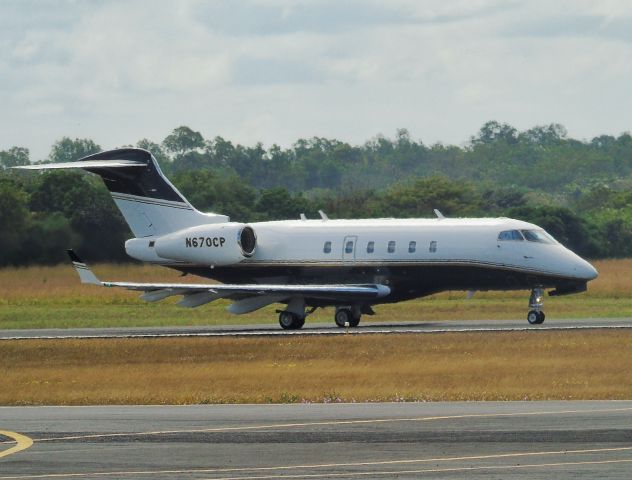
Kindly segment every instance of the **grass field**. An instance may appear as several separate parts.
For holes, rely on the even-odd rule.
[[[229,302],[220,301],[194,309],[184,309],[175,306],[176,299],[150,304],[138,299],[138,294],[117,289],[110,289],[81,285],[70,264],[52,267],[8,268],[0,270],[0,329],[94,327],[117,326],[212,325],[276,322],[275,305],[247,315],[233,316],[224,311]],[[529,292],[478,292],[473,299],[465,300],[465,292],[449,292],[418,300],[375,307],[377,314],[370,321],[404,321],[525,318]],[[632,317],[632,259],[595,261],[600,277],[589,284],[589,291],[585,294],[547,298],[545,308],[548,318],[597,317]],[[109,280],[199,282],[200,278],[192,277],[181,278],[178,273],[165,268],[133,265],[95,265],[94,270],[101,278]],[[332,322],[333,309],[318,311],[309,318],[309,322]]]
[[[417,335],[362,336],[353,334],[331,337],[141,339],[91,340],[21,340],[0,342],[0,405],[163,404],[377,401],[582,399],[632,399],[632,331],[558,332],[530,331],[500,333],[456,333]]]

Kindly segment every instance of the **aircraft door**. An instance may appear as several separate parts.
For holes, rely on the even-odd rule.
[[[343,245],[342,258],[344,262],[352,262],[355,260],[355,256],[357,240],[357,236],[347,236],[344,238]]]

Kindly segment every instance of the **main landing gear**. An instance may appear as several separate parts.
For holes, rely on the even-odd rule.
[[[286,330],[294,330],[302,328],[305,322],[305,316],[301,316],[295,313],[286,310],[279,312],[279,323],[282,328]]]
[[[337,307],[335,312],[334,319],[337,326],[342,328],[349,327],[356,327],[359,325],[361,318],[361,312],[359,308],[351,307]],[[303,313],[302,316],[299,312],[287,310],[279,311],[279,323],[282,328],[286,330],[295,330],[300,329],[304,326],[307,315],[313,312],[315,309]]]
[[[359,325],[361,318],[361,313],[358,308],[346,307],[337,307],[334,318],[335,322],[337,326],[342,328],[347,327],[356,327]]]
[[[545,314],[542,310],[544,297],[544,290],[541,288],[534,288],[531,293],[529,304],[529,308],[531,309],[528,314],[527,317],[529,324],[542,324],[545,319]]]
[[[279,314],[279,323],[282,328],[286,330],[295,330],[300,329],[304,326],[306,317],[315,311],[315,307],[307,311],[304,299],[301,297],[295,297],[289,301],[286,309],[281,311],[276,310]]]

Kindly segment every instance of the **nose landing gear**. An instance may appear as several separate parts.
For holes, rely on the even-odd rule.
[[[531,309],[528,314],[527,317],[529,324],[542,324],[545,319],[545,315],[542,310],[544,297],[544,290],[541,288],[534,288],[532,290],[529,302],[529,308]]]

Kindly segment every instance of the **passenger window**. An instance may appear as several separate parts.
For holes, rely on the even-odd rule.
[[[408,252],[411,253],[415,253],[416,249],[416,241],[410,241],[409,243]]]
[[[156,241],[152,240],[150,241],[149,242],[149,248],[153,248],[155,246],[155,242]]]
[[[354,242],[352,241],[347,241],[345,247],[345,253],[349,254],[353,252]]]
[[[329,254],[331,251],[331,241],[326,241],[324,245],[323,252],[327,254]]]
[[[431,241],[429,247],[429,252],[431,253],[435,253],[437,250],[437,241]]]
[[[374,253],[374,241],[369,241],[367,245],[367,253],[372,254],[370,253]]]
[[[500,232],[498,237],[498,241],[523,241],[524,239],[521,233],[517,230],[509,230]]]
[[[393,253],[395,252],[396,242],[394,241],[389,241],[388,244],[388,253]]]

